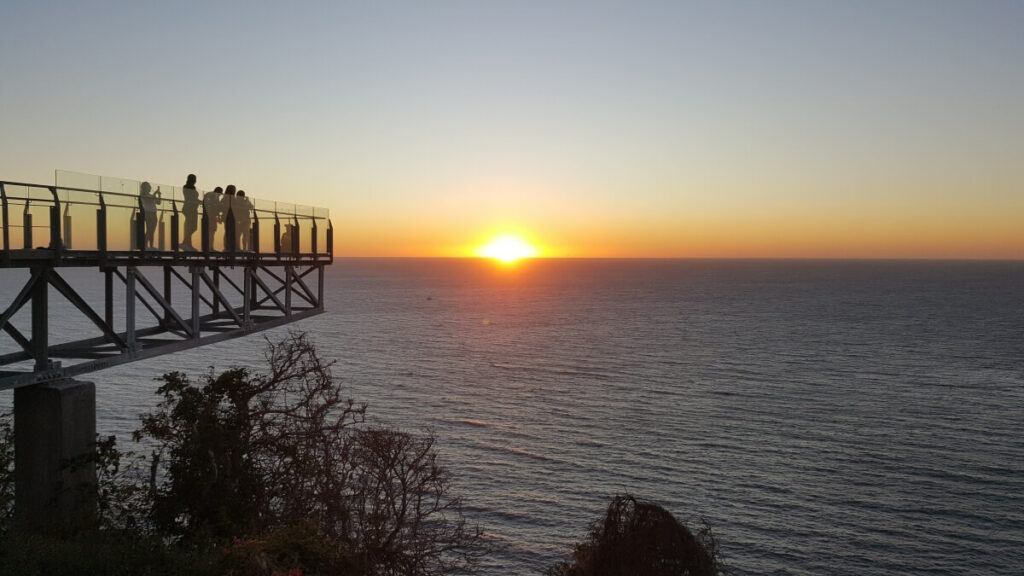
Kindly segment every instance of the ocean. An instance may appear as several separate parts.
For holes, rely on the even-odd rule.
[[[483,567],[486,575],[536,574],[569,554],[615,493],[629,492],[660,504],[685,521],[710,523],[735,574],[887,575],[892,574],[1022,574],[1024,564],[1024,262],[624,260],[534,260],[507,267],[480,260],[340,259],[327,271],[327,313],[294,325],[312,336],[352,397],[367,404],[371,421],[436,433],[439,451],[470,519],[484,527],[496,548]],[[97,382],[99,431],[128,439],[141,414],[156,405],[154,377],[162,372],[257,364],[264,341],[258,335],[95,373],[85,378]],[[6,305],[21,278],[9,271],[0,275],[0,303]],[[62,335],[86,326],[70,315],[59,320]],[[0,405],[9,406],[11,392],[3,392]]]

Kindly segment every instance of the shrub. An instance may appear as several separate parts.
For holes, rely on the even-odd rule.
[[[237,368],[216,375],[211,372],[194,385],[183,373],[164,374],[159,392],[164,397],[157,410],[145,417],[135,439],[147,439],[157,446],[152,458],[152,518],[159,531],[194,546],[224,545],[246,541],[257,547],[300,527],[333,550],[297,567],[336,573],[425,576],[470,570],[483,549],[480,530],[469,527],[461,511],[461,501],[449,494],[449,474],[438,464],[433,437],[380,428],[361,428],[365,408],[344,397],[330,369],[304,335],[293,333],[280,342],[268,342],[266,358],[269,371],[264,374]],[[272,558],[274,549],[261,551]]]
[[[625,494],[614,497],[609,505],[604,518],[594,523],[586,540],[576,546],[572,562],[559,564],[548,570],[549,576],[701,576],[715,576],[724,572],[720,558],[717,543],[710,529],[706,524],[695,534],[661,506]]]
[[[221,573],[216,557],[211,554],[169,545],[158,538],[145,536],[133,531],[111,530],[99,530],[79,533],[75,538],[40,535],[10,533],[0,539],[0,576],[76,576],[90,574],[109,576],[214,576]]]

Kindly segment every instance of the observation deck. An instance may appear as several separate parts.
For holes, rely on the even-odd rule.
[[[0,260],[0,329],[8,338],[0,337],[0,390],[53,381],[124,363],[234,338],[315,315],[324,311],[324,267],[333,263],[333,230],[327,209],[198,191],[198,203],[187,200],[182,188],[132,180],[58,171],[53,185],[0,181],[2,208]],[[94,331],[88,338],[69,330],[52,333],[50,287],[66,301],[59,308],[61,322]],[[77,314],[82,321],[76,323],[64,313]]]

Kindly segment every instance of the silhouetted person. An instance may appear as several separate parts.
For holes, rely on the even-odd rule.
[[[190,173],[182,190],[184,200],[183,205],[183,212],[185,220],[184,227],[184,241],[181,248],[188,251],[195,251],[196,249],[192,243],[192,238],[198,226],[199,193],[195,187],[196,183],[196,176]]]
[[[236,202],[234,207],[237,226],[236,230],[239,240],[238,246],[240,250],[247,251],[252,250],[251,241],[251,211],[253,208],[252,204],[246,196],[244,191],[239,190],[236,195]]]
[[[225,230],[223,244],[225,251],[228,251],[231,246],[230,242],[234,241],[234,249],[237,249],[237,221],[233,211],[235,203],[236,189],[235,185],[228,185],[225,189],[224,194],[221,200],[220,213],[222,223],[225,225]],[[228,220],[229,216],[233,219],[229,227]],[[234,229],[234,235],[228,234]]]
[[[223,189],[218,186],[211,192],[205,194],[203,198],[203,203],[204,213],[207,219],[207,223],[208,239],[209,243],[208,247],[210,251],[214,251],[214,240],[218,222],[220,218],[220,211]]]
[[[290,224],[286,224],[284,233],[282,234],[281,241],[281,253],[291,253],[292,249],[293,226]]]
[[[153,194],[150,182],[142,182],[140,186],[140,203],[144,214],[145,224],[146,249],[156,249],[154,245],[154,241],[157,224],[157,204],[161,203],[161,193],[159,189]]]

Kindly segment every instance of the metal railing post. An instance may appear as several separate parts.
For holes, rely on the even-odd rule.
[[[312,218],[311,239],[311,251],[314,255],[318,254],[318,230],[316,217]]]
[[[105,200],[102,191],[99,195],[99,207],[96,212],[97,246],[98,250],[103,253],[107,252],[107,217]]]
[[[326,240],[327,244],[327,252],[333,259],[334,251],[334,234],[333,225],[330,219],[328,219],[328,229],[326,234],[327,238]]]
[[[260,232],[259,227],[259,219],[258,214],[254,209],[253,214],[253,220],[250,240],[249,244],[250,244],[249,248],[254,254],[258,255],[260,252],[260,240],[259,236]]]
[[[64,239],[63,244],[63,248],[71,250],[73,247],[73,234],[72,219],[69,211],[70,209],[70,203],[65,203],[63,215],[63,233]]]
[[[294,256],[298,256],[300,252],[300,227],[297,215],[293,216],[294,227],[291,236],[291,252]]]
[[[9,217],[9,206],[4,184],[0,182],[0,210],[2,210],[2,237],[4,262],[9,264],[10,260],[10,237],[9,228],[10,224]]]
[[[30,201],[26,200],[23,216],[23,249],[28,250],[32,250],[33,238],[33,218],[30,209]]]
[[[209,216],[207,212],[205,204],[203,204],[203,213],[201,219],[201,248],[202,252],[206,253],[210,252],[211,244],[210,223]]]
[[[227,252],[233,257],[236,251],[236,223],[234,218],[232,209],[229,204],[228,210],[225,214],[224,220],[225,228],[225,244],[224,248],[226,253]]]
[[[138,202],[138,209],[135,222],[135,242],[138,250],[143,251],[146,249],[146,217],[145,210],[142,204],[142,200],[140,195]]]
[[[171,234],[171,247],[172,251],[177,252],[179,251],[179,247],[180,241],[178,236],[179,224],[179,213],[177,209],[176,202],[172,200]]]
[[[277,213],[275,210],[274,219],[275,219],[274,226],[274,253],[278,256],[280,256],[282,251],[281,232],[281,227],[279,218]]]
[[[56,187],[50,187],[49,189],[52,195],[54,204],[50,208],[50,237],[49,248],[57,252],[58,257],[62,249],[61,218],[60,201],[57,192]]]

